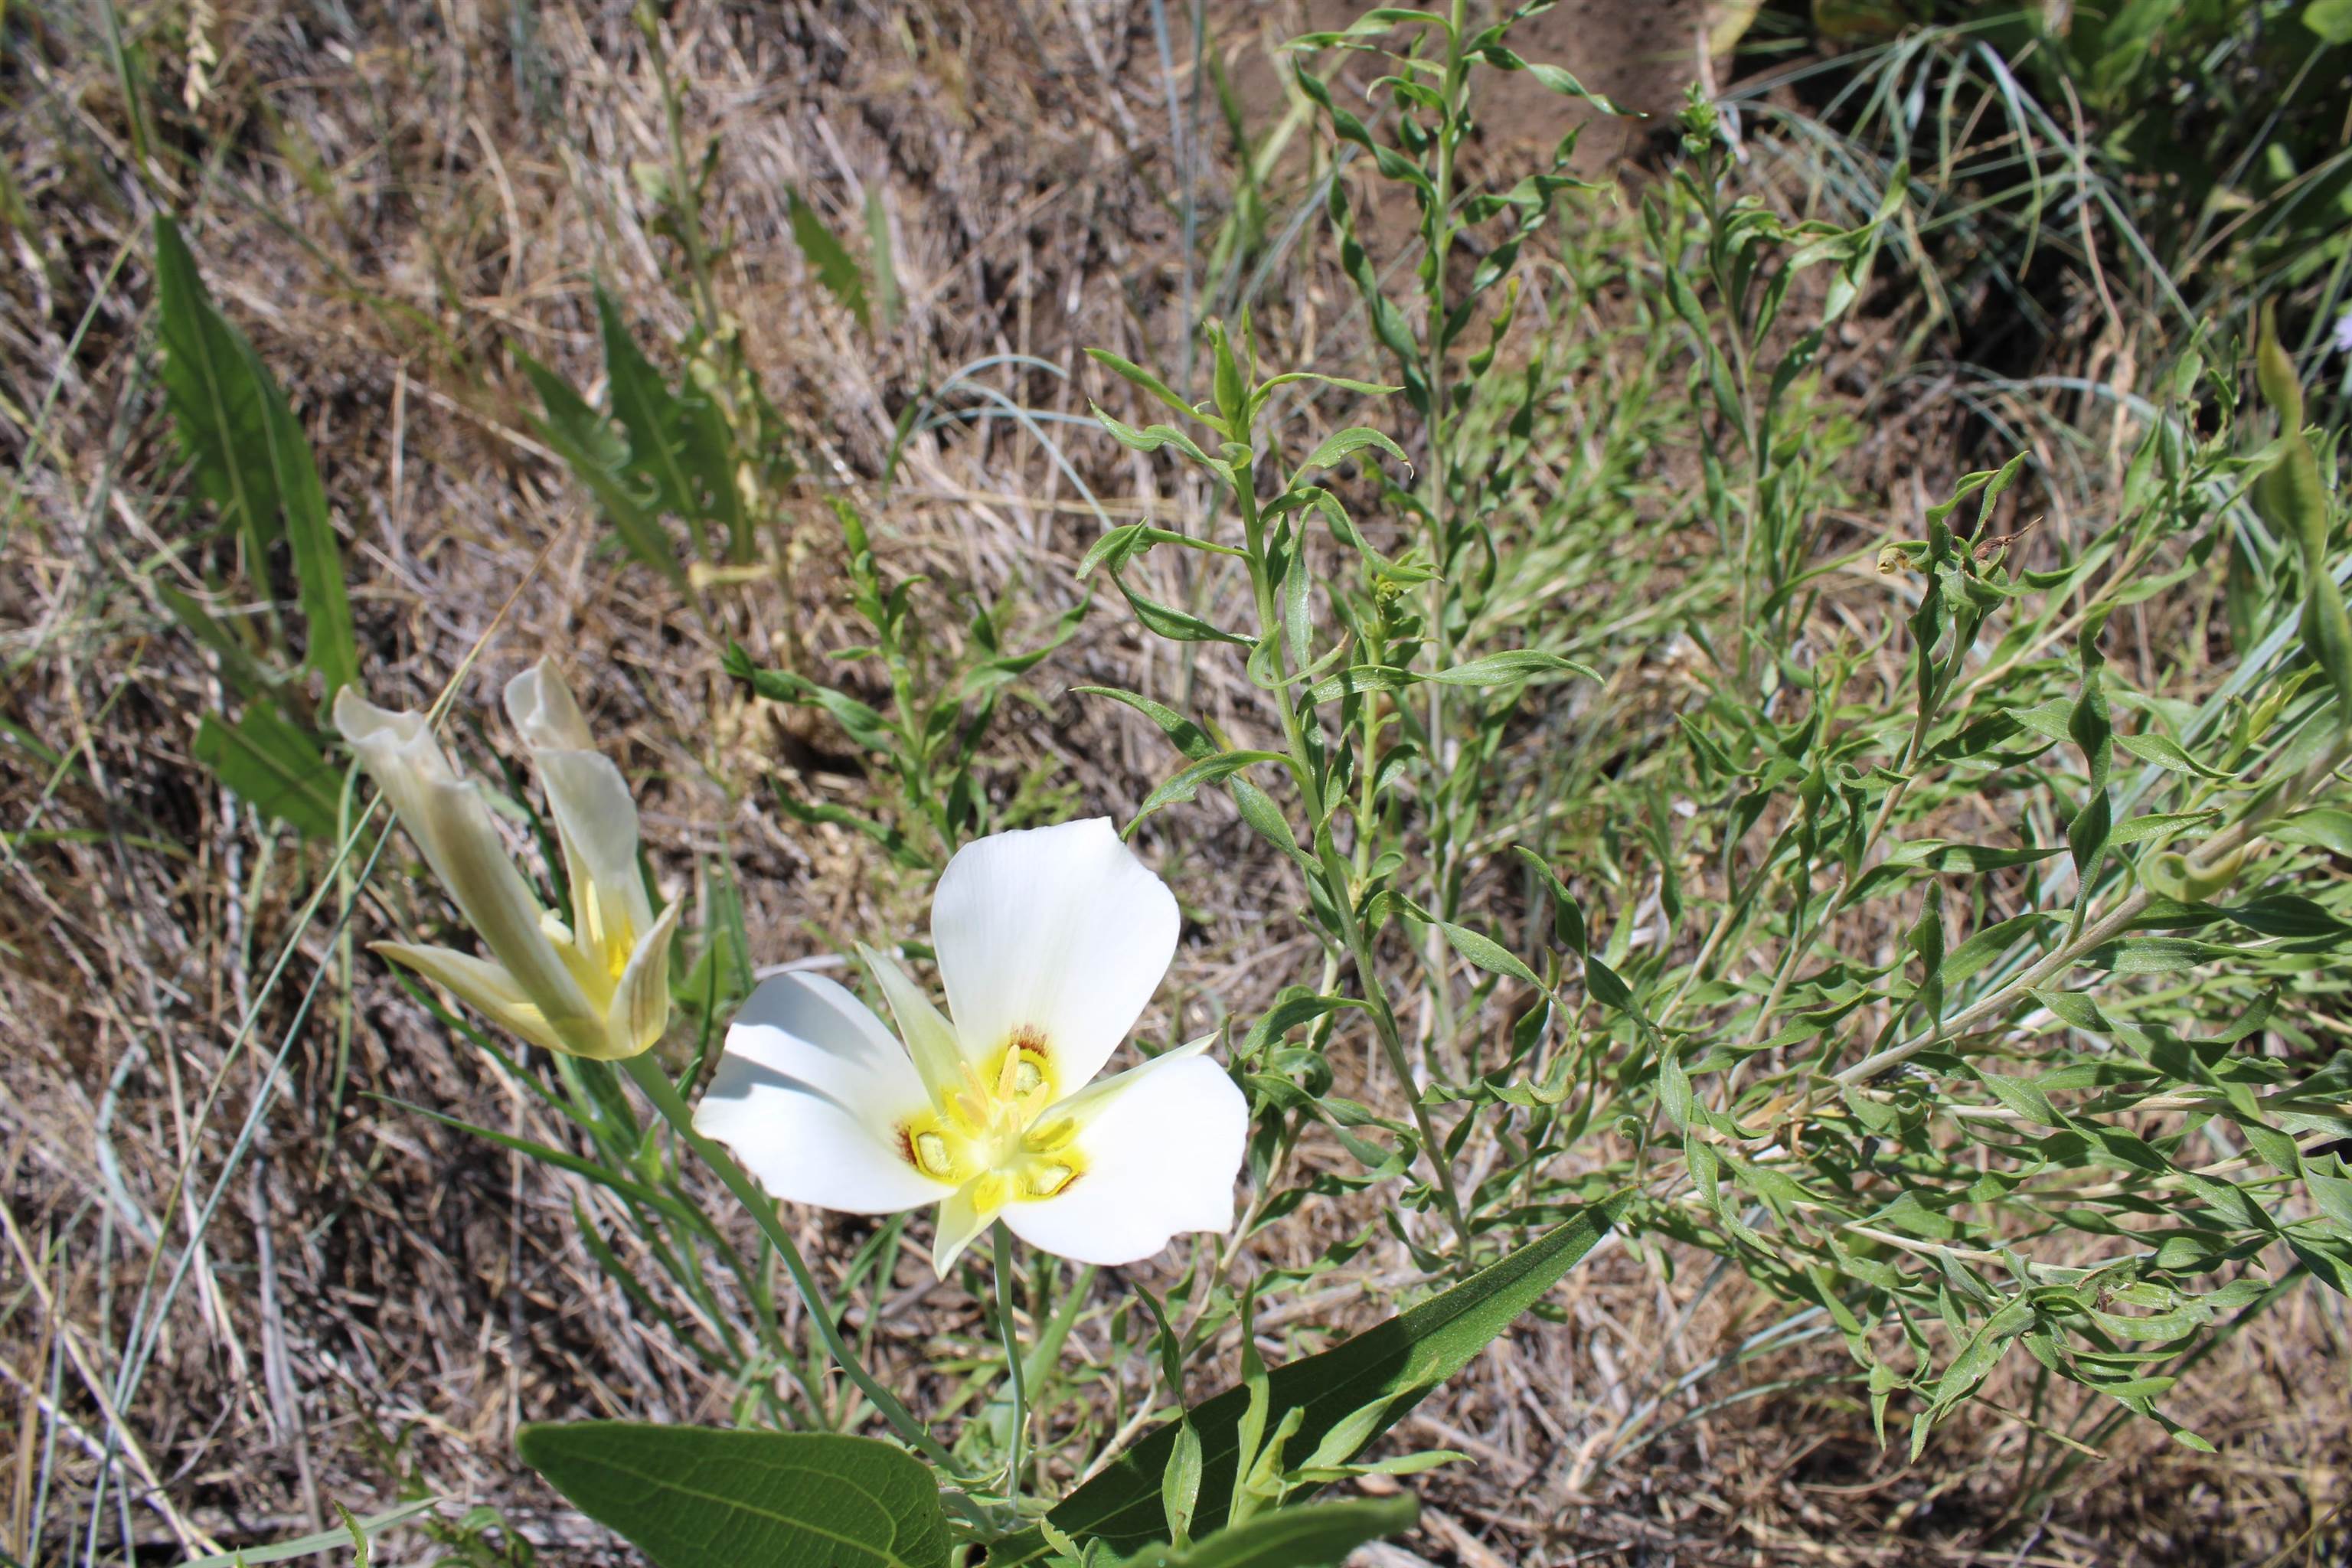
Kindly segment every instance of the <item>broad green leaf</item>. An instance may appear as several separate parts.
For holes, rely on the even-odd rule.
[[[215,308],[174,221],[159,214],[153,226],[163,383],[176,439],[192,461],[194,483],[226,524],[244,534],[257,571],[281,531],[282,505],[275,468],[268,459],[267,390],[248,374],[246,341]]]
[[[2352,813],[2336,807],[2316,807],[2300,813],[2267,829],[2268,836],[2282,842],[2308,846],[2352,858]]]
[[[190,595],[164,582],[155,583],[156,593],[183,626],[219,658],[219,670],[224,679],[239,696],[248,699],[263,698],[284,701],[283,676],[265,669],[247,647],[231,629]]]
[[[825,289],[855,317],[862,330],[871,331],[871,316],[864,273],[836,236],[796,192],[788,192],[789,216],[793,238]]]
[[[1549,1232],[1443,1293],[1327,1352],[1275,1367],[1269,1374],[1269,1417],[1276,1423],[1293,1407],[1303,1412],[1292,1451],[1313,1453],[1343,1421],[1357,1424],[1357,1448],[1368,1445],[1460,1369],[1536,1301],[1615,1224],[1631,1200],[1623,1194],[1587,1207]],[[1170,1424],[1138,1443],[1050,1511],[1055,1525],[1074,1538],[1101,1537],[1116,1550],[1131,1551],[1166,1539],[1160,1484],[1178,1431]],[[1235,1386],[1192,1408],[1189,1417],[1202,1439],[1203,1468],[1197,1517],[1224,1518],[1234,1485],[1239,1425],[1248,1405],[1247,1389]],[[999,1545],[991,1554],[990,1568],[1017,1568],[1044,1555],[1043,1537],[1031,1532]]]
[[[209,713],[203,716],[193,749],[194,756],[246,803],[309,838],[331,840],[338,834],[341,773],[326,761],[317,742],[267,704],[254,703],[234,726]]]
[[[1383,1499],[1363,1499],[1296,1506],[1261,1514],[1240,1525],[1215,1532],[1181,1550],[1164,1545],[1150,1546],[1127,1560],[1123,1568],[1333,1568],[1358,1546],[1407,1531],[1417,1523],[1419,1506],[1416,1499],[1406,1495]]]
[[[2302,24],[2326,45],[2338,46],[2352,42],[2352,0],[2311,0],[2302,13]]]
[[[947,1568],[950,1542],[933,1475],[920,1461],[888,1442],[830,1434],[730,1430],[598,1421],[524,1426],[516,1441],[520,1457],[583,1511],[627,1538],[658,1568],[750,1568],[753,1565],[822,1564],[826,1568]]]

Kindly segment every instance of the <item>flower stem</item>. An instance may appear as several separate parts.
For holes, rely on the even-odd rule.
[[[1001,1222],[992,1226],[994,1283],[999,1326],[1007,1359],[1007,1375],[1011,1400],[1010,1441],[1005,1495],[1016,1504],[1020,1494],[1028,1415],[1025,1394],[1024,1365],[1013,1317],[1012,1280],[1013,1272],[1010,1232]]]
[[[650,1051],[625,1059],[622,1066],[665,1121],[719,1177],[731,1194],[750,1211],[762,1233],[782,1257],[820,1338],[834,1361],[882,1415],[899,1437],[951,1477],[960,1474],[950,1455],[908,1408],[868,1373],[839,1332],[833,1309],[777,1213],[774,1203],[725,1149],[702,1135],[693,1128],[690,1111]]]

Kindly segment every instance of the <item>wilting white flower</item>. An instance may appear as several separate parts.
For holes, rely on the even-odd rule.
[[[808,973],[785,973],[761,984],[735,1020],[695,1127],[730,1148],[773,1196],[845,1212],[877,1214],[940,1205],[933,1263],[940,1276],[993,1219],[1037,1247],[1080,1261],[1114,1266],[1154,1254],[1180,1231],[1227,1228],[1247,1130],[1244,1097],[1199,1042],[1093,1083],[1156,989],[1172,956],[1181,921],[1172,894],[1122,843],[1107,818],[997,835],[968,845],[950,860],[934,896],[931,939],[950,1004],[945,1016],[887,956],[862,952],[899,1026],[900,1038],[840,984]]]
[[[2352,310],[2347,310],[2335,322],[2333,331],[2333,343],[2336,350],[2340,353],[2352,354]]]
[[[629,1058],[654,1045],[668,1021],[668,947],[678,904],[654,915],[637,863],[638,830],[635,808],[618,767],[596,750],[577,704],[551,661],[543,660],[507,684],[505,703],[545,786],[562,850],[572,904],[570,924],[543,908],[509,858],[478,784],[460,776],[434,739],[423,715],[376,709],[346,686],[335,702],[334,721],[495,962],[439,947],[385,942],[373,947],[449,990],[492,1022],[545,1048],[601,1059]]]

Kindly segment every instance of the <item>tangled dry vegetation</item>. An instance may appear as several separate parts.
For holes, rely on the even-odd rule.
[[[0,328],[0,445],[13,460],[0,566],[1,1078],[0,1544],[20,1563],[72,1563],[126,1522],[144,1563],[324,1526],[415,1492],[489,1505],[549,1563],[625,1560],[518,1468],[510,1439],[524,1419],[599,1414],[723,1422],[724,1398],[583,1247],[573,1213],[590,1191],[410,1107],[560,1143],[562,1130],[349,947],[394,917],[363,892],[341,928],[254,820],[191,759],[194,715],[220,705],[219,677],[157,598],[159,584],[197,593],[195,519],[155,405],[144,235],[158,207],[180,214],[216,295],[286,384],[317,449],[350,563],[365,683],[378,699],[421,705],[466,670],[466,705],[541,653],[564,661],[645,801],[648,847],[673,889],[724,855],[744,890],[755,962],[777,963],[919,926],[924,888],[854,835],[783,818],[765,781],[781,765],[803,795],[856,802],[862,781],[820,727],[783,720],[720,675],[724,645],[840,647],[839,547],[814,521],[770,566],[719,586],[709,618],[614,552],[597,514],[534,440],[510,344],[591,380],[597,277],[660,339],[685,325],[636,172],[666,157],[664,109],[626,5],[197,4],[0,12],[0,152],[13,184]],[[1082,344],[1159,358],[1182,310],[1179,182],[1215,188],[1221,142],[1182,143],[1150,6],[1053,0],[1033,5],[679,5],[667,22],[693,139],[718,137],[707,209],[726,243],[717,291],[824,480],[858,497],[894,574],[924,575],[945,623],[961,588],[1019,586],[1035,625],[1067,608],[1096,522],[1032,430],[1001,420],[919,433],[882,482],[899,413],[953,367],[995,354],[1074,364]],[[2352,1485],[2340,1304],[2304,1291],[2199,1367],[2175,1410],[2219,1447],[2202,1457],[2127,1426],[2041,1519],[2006,1519],[2028,1394],[2002,1388],[1911,1466],[1877,1444],[1843,1361],[1822,1344],[1723,1365],[1774,1309],[1694,1258],[1668,1277],[1616,1247],[1555,1293],[1560,1321],[1525,1324],[1413,1420],[1478,1462],[1429,1478],[1422,1531],[1380,1563],[2323,1562]],[[1083,682],[1171,691],[1244,734],[1265,722],[1247,685],[1097,616],[1045,671],[1024,722],[998,728],[986,769],[1001,797],[1126,814],[1166,769],[1148,727],[1062,694]],[[1190,1026],[1253,1009],[1273,981],[1256,931],[1292,889],[1221,805],[1168,816],[1149,841],[1192,917],[1166,1007]],[[793,189],[848,227],[882,192],[904,319],[869,342],[814,286],[789,235]],[[951,1387],[925,1360],[970,1332],[979,1308],[907,1258],[883,1313],[898,1386]],[[1960,468],[1926,397],[1887,407],[1862,485],[1898,510]],[[1404,1270],[1381,1242],[1265,1331],[1270,1356],[1377,1314]],[[1108,441],[1044,426],[1122,515],[1183,515],[1199,499]],[[1570,8],[1550,36],[1591,81],[1654,95],[1685,69],[1593,57],[1636,5]],[[1280,303],[1276,329],[1333,370],[1361,348],[1342,291],[1309,274]],[[1265,49],[1300,19],[1232,7],[1211,25],[1242,83],[1273,82]],[[1018,370],[1001,383],[1031,408],[1079,416],[1095,382]],[[1276,1233],[1302,1264],[1369,1215],[1368,1198]],[[801,1214],[811,1258],[843,1258],[858,1226]],[[1689,676],[1664,647],[1638,670],[1664,714]],[[1630,132],[1610,154],[1619,179],[1640,182],[1644,142]],[[101,1458],[121,1519],[84,1519]],[[426,1562],[427,1547],[396,1536],[380,1560]],[[125,1356],[152,1358],[118,1403]]]

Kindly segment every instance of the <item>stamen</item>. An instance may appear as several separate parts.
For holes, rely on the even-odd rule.
[[[1055,1153],[1067,1146],[1075,1137],[1077,1130],[1076,1119],[1068,1117],[1061,1117],[1032,1129],[1024,1138],[1024,1146],[1032,1152],[1042,1154]]]
[[[1027,1195],[1041,1199],[1055,1196],[1076,1178],[1076,1173],[1071,1166],[1057,1163],[1043,1165],[1033,1165],[1028,1171],[1026,1179]]]

